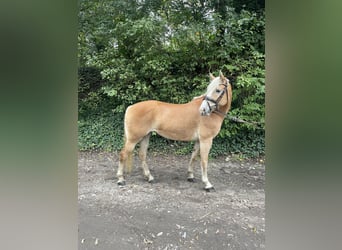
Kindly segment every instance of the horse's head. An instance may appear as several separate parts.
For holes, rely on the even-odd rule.
[[[228,95],[229,97],[228,90],[229,80],[223,75],[221,71],[219,77],[214,77],[211,73],[209,74],[210,78],[210,83],[208,87],[207,86],[207,91],[201,104],[199,111],[202,116],[207,116],[211,114],[209,113],[216,111],[220,113],[219,108],[220,106],[224,106],[229,102]]]

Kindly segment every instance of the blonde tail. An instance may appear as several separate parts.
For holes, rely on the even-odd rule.
[[[132,170],[133,153],[133,152],[134,151],[132,151],[128,153],[126,163],[126,173],[130,174]]]

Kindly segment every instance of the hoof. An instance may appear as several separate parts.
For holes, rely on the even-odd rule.
[[[210,188],[205,188],[205,191],[208,192],[215,192],[216,191],[214,187],[208,187]]]
[[[126,185],[125,181],[120,181],[116,183],[118,184],[116,185],[121,186],[125,186]]]
[[[190,182],[194,183],[195,182],[195,178],[187,178],[187,181]]]
[[[150,180],[148,180],[148,183],[152,184],[155,183],[154,179]]]

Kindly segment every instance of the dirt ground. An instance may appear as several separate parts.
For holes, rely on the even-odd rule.
[[[248,161],[242,161],[233,157],[222,157],[209,160],[208,178],[215,188],[216,192],[206,192],[200,178],[201,174],[198,160],[195,169],[196,183],[187,182],[187,167],[190,156],[166,155],[149,153],[147,162],[156,181],[152,184],[147,183],[143,177],[139,159],[135,156],[132,174],[126,178],[126,186],[122,187],[117,186],[115,175],[117,169],[118,159],[118,153],[79,153],[78,171],[79,235],[79,249],[116,249],[120,250],[131,249],[159,249],[163,250],[180,249],[201,249],[205,250],[236,249],[265,249],[265,195],[264,191],[265,177],[265,166],[262,160]]]

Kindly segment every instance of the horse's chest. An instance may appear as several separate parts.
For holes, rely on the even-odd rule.
[[[211,121],[207,121],[201,122],[198,131],[199,129],[199,137],[202,138],[212,138],[216,136],[219,132],[221,127],[222,122],[217,121],[213,120],[209,120]]]

